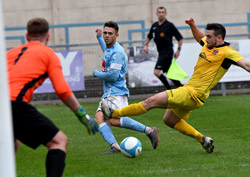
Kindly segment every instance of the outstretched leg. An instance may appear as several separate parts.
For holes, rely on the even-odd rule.
[[[119,117],[130,116],[139,115],[144,113],[153,108],[167,108],[167,95],[165,91],[163,91],[141,102],[133,104],[131,104],[121,109],[113,109],[109,107],[105,100],[102,101],[102,110],[104,114],[105,119],[108,119],[114,117]]]
[[[171,109],[167,109],[164,116],[164,123],[168,126],[182,133],[183,134],[190,136],[194,138],[201,143],[203,142],[202,137],[204,136],[196,130],[190,125],[185,121],[184,120],[179,118],[173,113]]]
[[[113,126],[130,129],[131,130],[138,131],[146,134],[150,140],[153,148],[156,149],[158,145],[159,140],[158,137],[159,129],[156,127],[150,127],[146,126],[139,122],[128,117],[123,117],[121,118],[117,118],[109,119],[109,123]]]
[[[110,145],[111,149],[108,151],[103,154],[109,154],[113,153],[120,152],[120,147],[116,140],[110,127],[109,126],[104,120],[102,111],[97,111],[95,115],[95,119],[99,125],[99,129],[98,130],[102,136],[105,141]]]
[[[199,142],[200,142],[205,150],[209,153],[213,152],[214,147],[213,144],[213,140],[210,138],[203,135],[194,128],[184,120],[179,118],[173,113],[171,109],[167,109],[167,110],[164,116],[164,123],[168,126],[178,131],[183,134],[194,138]]]

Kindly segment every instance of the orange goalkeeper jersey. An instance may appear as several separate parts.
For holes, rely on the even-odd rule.
[[[61,64],[60,60],[53,50],[43,44],[39,42],[32,41],[20,46],[13,49],[7,52],[7,59],[8,73],[10,96],[11,101],[19,101],[30,102],[32,98],[34,90],[38,87],[43,83],[45,79],[49,77],[57,94],[61,100],[64,100],[71,96],[72,92],[63,75],[62,70]]]

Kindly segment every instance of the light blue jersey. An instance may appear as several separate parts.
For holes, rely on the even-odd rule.
[[[101,36],[97,36],[99,43],[101,47],[104,52],[102,59],[102,68],[103,66],[102,72],[98,71],[99,70],[94,70],[94,76],[98,77],[104,81],[104,93],[102,97],[103,98],[110,96],[125,95],[129,96],[129,91],[126,86],[126,82],[125,75],[127,71],[127,67],[128,59],[126,54],[123,48],[120,44],[116,42],[111,48],[106,48],[106,46]]]
[[[102,59],[102,68],[103,66],[102,72],[98,71],[99,70],[94,70],[93,75],[100,78],[104,81],[104,93],[102,97],[106,99],[112,106],[122,108],[119,106],[123,106],[127,105],[127,98],[129,95],[129,91],[126,87],[126,82],[125,75],[127,71],[127,67],[128,59],[126,54],[123,48],[119,43],[115,43],[111,48],[106,48],[106,45],[102,37],[97,35],[97,38],[102,49],[104,53]],[[111,146],[111,150],[107,152],[112,154],[112,149],[120,150],[120,148],[113,134],[111,129],[108,124],[104,120],[99,126],[99,131],[102,136],[107,143]],[[152,131],[151,128],[144,125],[128,117],[121,117],[120,120],[120,125],[119,123],[120,128],[125,128],[141,132],[148,134]],[[101,110],[99,105],[97,112]],[[99,115],[103,116],[100,113]]]

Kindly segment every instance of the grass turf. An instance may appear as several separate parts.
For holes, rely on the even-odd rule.
[[[249,115],[250,99],[250,95],[239,95],[235,96],[225,96],[227,97],[216,96],[210,97],[201,108],[193,111],[190,117],[187,121],[189,123],[202,133],[213,138],[215,147],[214,153],[208,155],[197,141],[178,132],[168,127],[163,123],[162,119],[165,109],[154,109],[143,115],[132,117],[136,120],[146,125],[159,127],[159,137],[160,141],[157,149],[153,150],[149,139],[142,133],[120,128],[112,127],[112,130],[119,144],[126,136],[134,136],[141,140],[142,146],[142,152],[140,156],[133,159],[127,158],[121,154],[101,155],[102,152],[107,151],[109,147],[99,134],[93,136],[89,136],[85,128],[67,107],[60,105],[38,106],[37,109],[50,118],[62,131],[66,133],[69,139],[64,177],[96,177],[119,176],[133,177],[166,176],[176,177],[191,176],[216,176],[220,177],[227,176],[249,176],[250,168],[250,120]],[[22,144],[16,156],[17,177],[36,177],[45,176],[45,161],[47,152],[46,148],[42,146],[34,151]],[[95,113],[98,103],[83,103],[83,107],[92,117]]]

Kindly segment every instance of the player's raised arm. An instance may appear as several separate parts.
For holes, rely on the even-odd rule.
[[[100,27],[98,27],[95,32],[96,32],[98,41],[100,46],[101,46],[103,52],[106,48],[106,45],[102,37],[102,31]]]
[[[193,18],[191,17],[187,19],[186,18],[185,23],[188,24],[190,26],[192,33],[194,37],[197,42],[200,42],[201,40],[205,35],[196,25]]]

